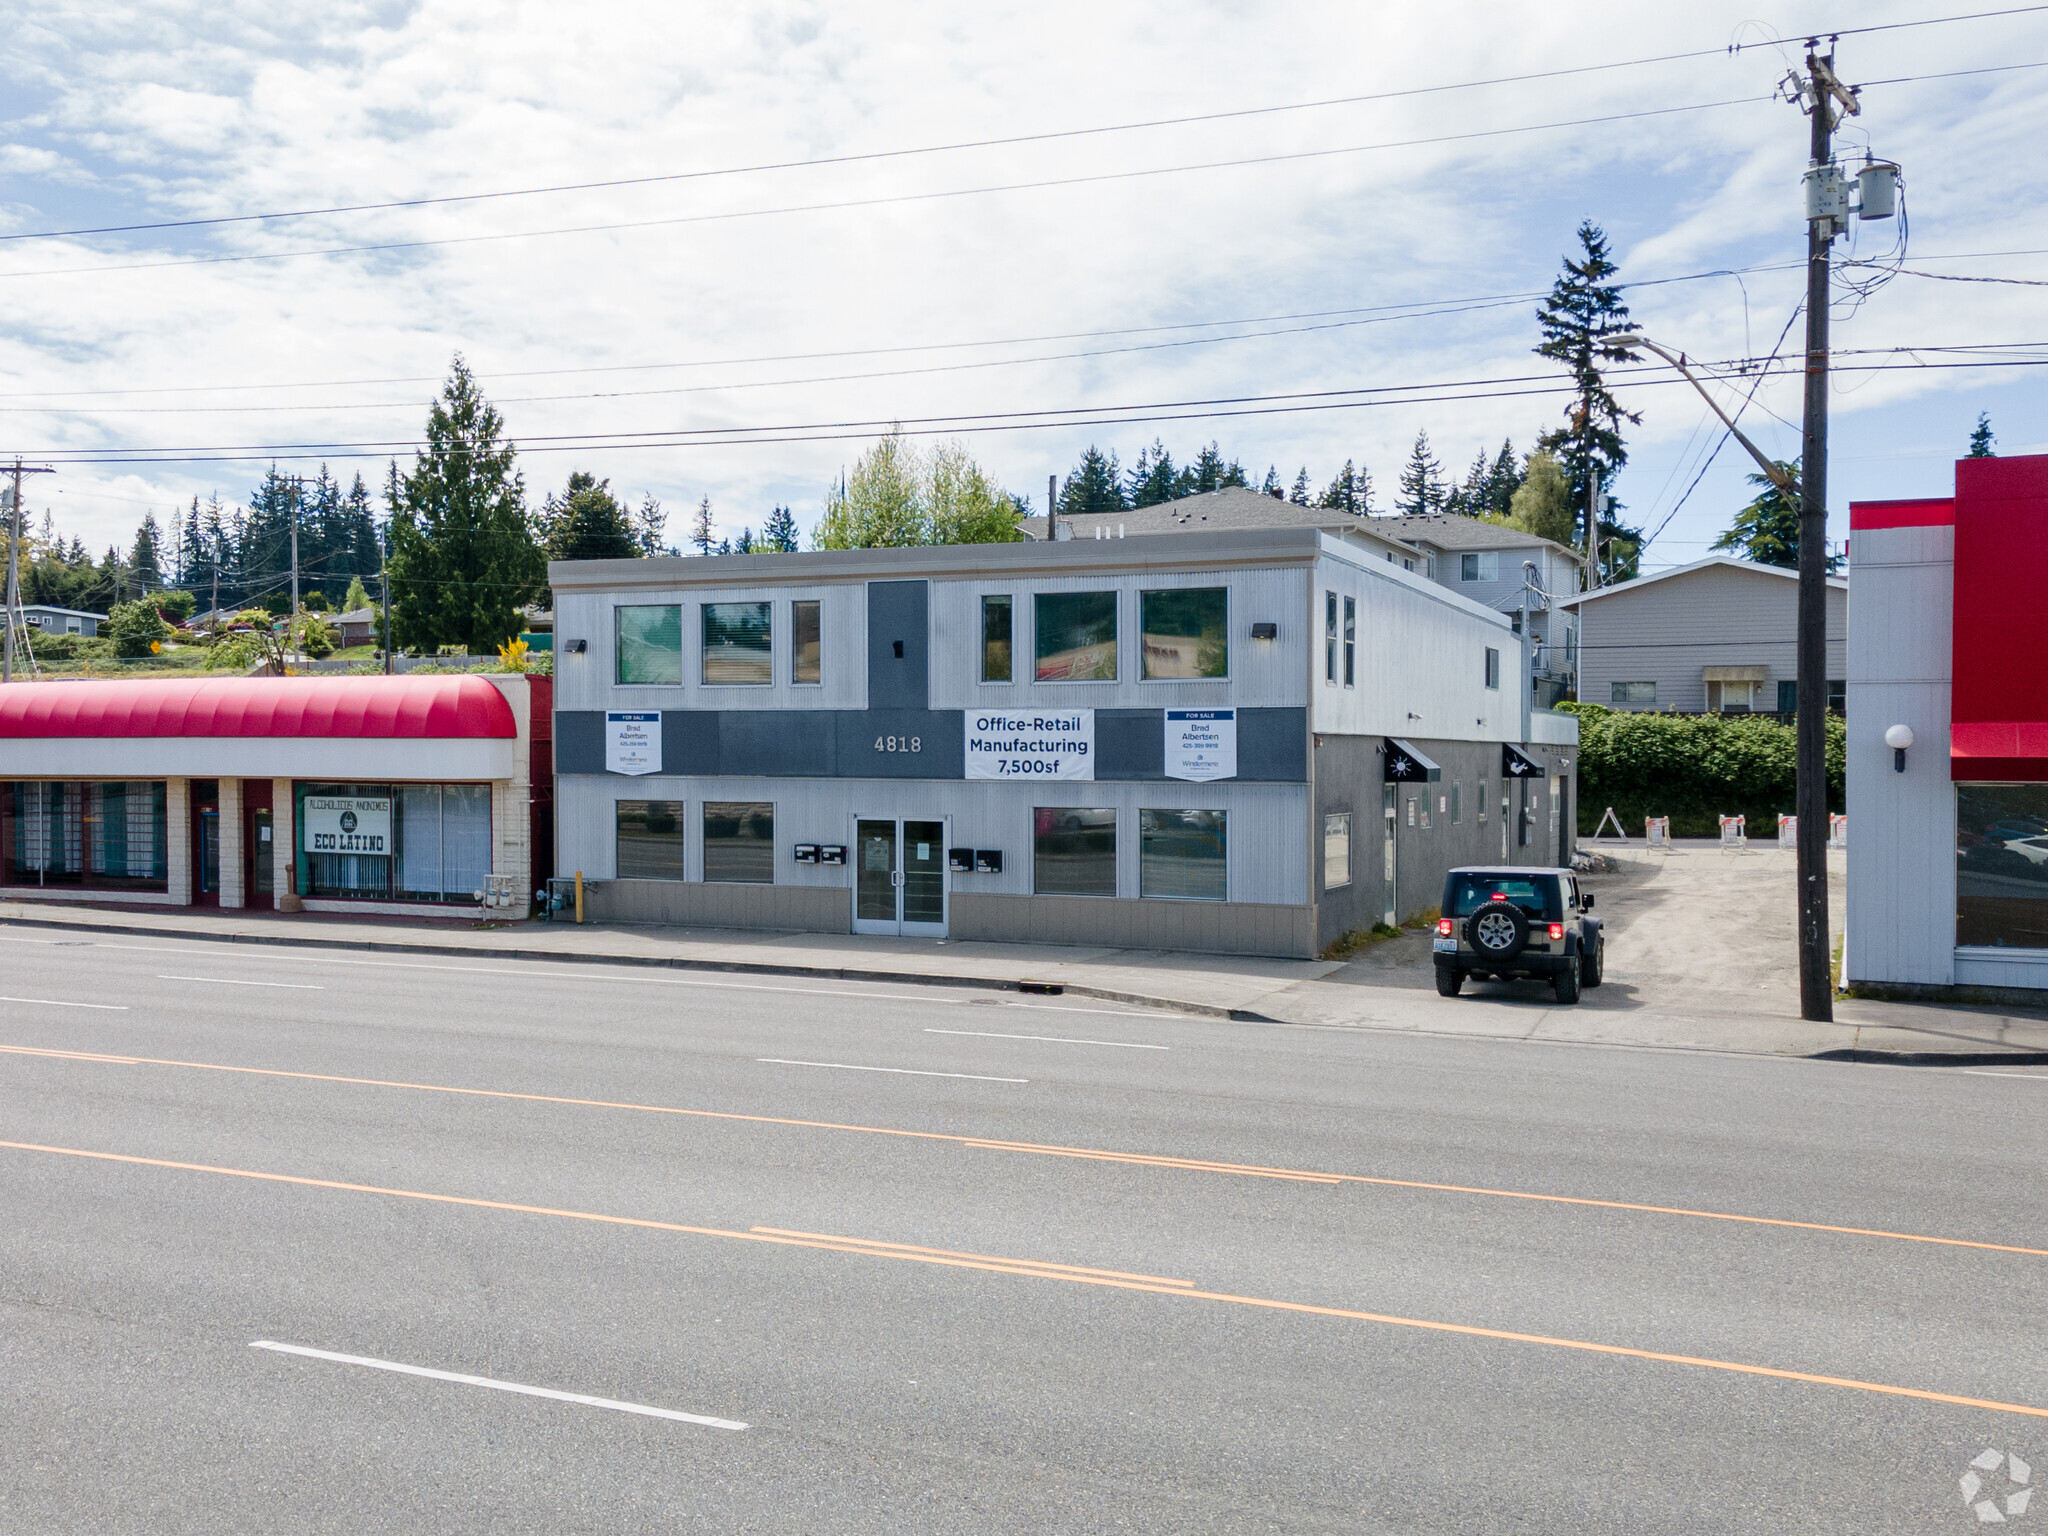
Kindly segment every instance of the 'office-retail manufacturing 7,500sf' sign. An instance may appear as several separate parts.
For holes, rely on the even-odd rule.
[[[965,712],[965,777],[969,779],[1094,779],[1094,710],[1084,709],[1067,711]]]

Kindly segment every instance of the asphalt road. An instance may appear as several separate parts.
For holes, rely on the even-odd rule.
[[[949,990],[144,941],[110,943],[0,930],[0,1530],[198,1532],[714,1531],[805,1532],[1924,1532],[1979,1527],[1958,1482],[1987,1448],[2048,1470],[2048,1359],[2040,1329],[2048,1268],[2048,1077],[1249,1024]],[[731,1429],[253,1346],[259,1341],[746,1425]],[[1979,1497],[2018,1493],[2001,1461]]]

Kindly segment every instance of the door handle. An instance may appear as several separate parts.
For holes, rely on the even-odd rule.
[[[901,886],[905,884],[905,873],[900,870],[891,871],[891,882],[893,886]]]

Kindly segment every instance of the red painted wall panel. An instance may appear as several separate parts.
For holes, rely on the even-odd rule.
[[[1954,722],[2048,722],[2048,667],[2042,666],[2044,603],[2048,598],[2048,455],[1962,459],[1956,466],[1952,721]],[[2002,754],[1985,754],[1994,761],[2009,762]]]

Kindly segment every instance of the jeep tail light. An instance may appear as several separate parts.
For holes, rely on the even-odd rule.
[[[1564,925],[1560,922],[1553,922],[1548,925],[1548,936],[1553,941],[1563,940],[1564,936]]]
[[[1438,920],[1436,932],[1441,936],[1451,936],[1454,931],[1454,919],[1443,917]]]

